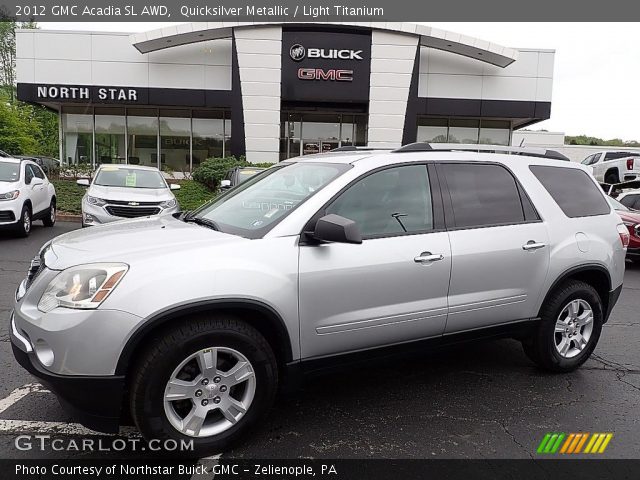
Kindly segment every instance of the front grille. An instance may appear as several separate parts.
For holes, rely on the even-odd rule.
[[[117,217],[126,218],[134,218],[155,215],[160,213],[161,209],[156,207],[153,208],[149,207],[130,207],[110,205],[105,208],[109,214]]]
[[[117,205],[130,206],[131,201],[106,200],[107,204],[113,205]],[[134,202],[138,205],[134,205],[137,206],[158,206],[163,202]]]
[[[11,211],[0,211],[0,222],[11,222],[15,221],[15,216],[13,212]]]
[[[33,282],[37,277],[45,268],[44,255],[37,255],[32,259],[27,275],[27,281],[25,287],[28,289]]]

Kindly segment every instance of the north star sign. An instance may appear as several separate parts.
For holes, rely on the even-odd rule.
[[[134,103],[139,100],[139,93],[137,89],[133,88],[107,87],[85,87],[63,86],[38,86],[36,94],[38,100],[85,100],[99,102],[129,102]]]

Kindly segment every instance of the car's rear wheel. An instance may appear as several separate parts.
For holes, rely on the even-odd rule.
[[[600,297],[593,287],[581,281],[572,280],[566,282],[556,289],[547,300],[541,311],[541,323],[532,337],[523,339],[523,347],[525,352],[531,360],[541,367],[556,372],[568,372],[576,369],[587,360],[595,348],[601,332],[603,320],[603,305]]]
[[[56,221],[56,214],[57,212],[55,199],[52,199],[50,206],[46,215],[43,219],[43,223],[45,227],[52,227],[55,225]]]
[[[194,452],[199,455],[215,453],[226,449],[242,437],[265,413],[273,402],[277,388],[278,372],[276,360],[270,345],[258,331],[240,320],[225,315],[209,318],[199,318],[165,331],[141,357],[132,375],[130,404],[133,420],[146,439],[193,440]]]
[[[16,225],[16,232],[18,236],[23,237],[27,237],[31,233],[32,223],[32,214],[31,209],[28,205],[24,205],[21,212],[20,218]]]
[[[605,183],[612,184],[616,184],[620,182],[618,173],[614,171],[610,172],[608,172],[605,177]]]

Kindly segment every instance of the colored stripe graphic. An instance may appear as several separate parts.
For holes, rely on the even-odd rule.
[[[573,454],[588,453],[592,454],[601,453],[605,451],[613,436],[613,433],[594,433],[590,435],[589,433],[552,433],[545,434],[537,449],[537,454]]]

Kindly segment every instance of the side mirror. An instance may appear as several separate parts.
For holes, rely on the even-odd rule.
[[[314,230],[313,237],[317,240],[325,242],[347,243],[362,244],[362,237],[356,222],[341,216],[334,214],[330,214],[320,218],[317,222]]]
[[[89,187],[90,185],[90,183],[88,179],[78,179],[76,183],[81,186],[85,187]]]
[[[37,177],[34,177],[29,184],[32,186],[42,185],[44,182],[44,180]]]
[[[231,181],[227,179],[223,180],[221,180],[220,184],[220,188],[223,189],[227,189],[231,188]]]
[[[179,190],[181,189],[181,185],[179,184],[170,184],[170,190]]]

